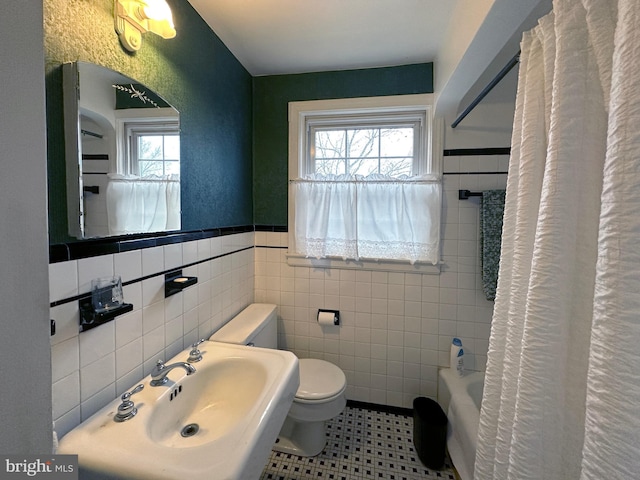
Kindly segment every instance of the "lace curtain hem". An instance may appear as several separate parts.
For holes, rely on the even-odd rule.
[[[416,262],[428,262],[437,265],[438,253],[439,249],[437,244],[423,244],[411,242],[349,242],[333,239],[305,239],[297,239],[300,252],[308,258],[340,257],[344,260],[351,259],[358,261],[362,259],[377,260],[393,260],[406,261],[412,264]]]

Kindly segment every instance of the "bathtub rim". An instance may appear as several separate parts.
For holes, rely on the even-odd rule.
[[[448,368],[439,370],[438,395],[438,402],[447,414],[448,423],[447,430],[447,450],[460,480],[473,480],[477,443],[477,435],[480,413],[478,406],[470,394],[470,386],[479,383],[484,383],[484,372],[468,372],[461,377],[455,371]],[[454,404],[455,408],[450,409],[452,396],[456,397]],[[462,424],[463,429],[456,429]]]

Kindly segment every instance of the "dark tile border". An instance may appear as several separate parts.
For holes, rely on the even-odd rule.
[[[444,171],[442,175],[508,175],[508,171],[496,171],[480,172],[476,171],[470,172],[448,172]]]
[[[469,156],[492,155],[510,155],[511,147],[499,147],[497,148],[480,148],[458,149],[445,149],[443,152],[443,156]]]
[[[134,284],[152,278],[159,276],[165,276],[179,270],[214,260],[247,250],[254,248],[253,246],[240,248],[190,263],[144,276],[134,279],[122,282],[123,286]],[[84,293],[50,302],[50,307],[54,307],[68,303],[88,298],[92,295],[89,291]]]
[[[263,232],[269,232],[284,233],[288,232],[288,227],[286,226],[282,226],[260,225],[255,225],[255,231],[258,232],[258,231]]]
[[[255,230],[254,225],[243,225],[194,231],[180,232],[170,232],[163,234],[146,234],[119,236],[51,245],[49,249],[49,263],[55,263],[109,254],[113,254],[142,249],[228,235],[250,232]]]
[[[379,404],[351,400],[347,400],[347,406],[354,408],[360,408],[380,412],[399,415],[409,416],[413,416],[413,409],[409,408],[397,407]]]

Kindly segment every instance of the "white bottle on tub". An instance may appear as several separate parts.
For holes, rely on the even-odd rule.
[[[458,337],[454,337],[451,345],[450,358],[450,366],[451,370],[455,372],[459,376],[464,376],[464,352],[461,341]]]

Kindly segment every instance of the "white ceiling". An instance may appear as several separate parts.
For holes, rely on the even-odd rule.
[[[457,0],[188,0],[252,76],[299,73],[401,65],[434,61],[446,36]]]

